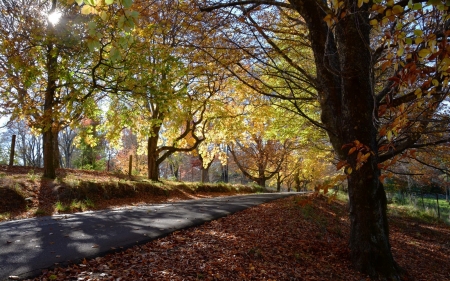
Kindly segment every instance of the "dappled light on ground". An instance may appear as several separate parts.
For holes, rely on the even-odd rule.
[[[116,280],[122,278],[121,280],[358,280],[370,280],[352,268],[348,247],[349,227],[346,204],[338,201],[330,202],[324,197],[295,196],[264,204],[194,228],[176,232],[164,238],[120,252],[90,260],[65,268],[56,268],[33,280]],[[450,255],[450,228],[445,225],[431,225],[401,217],[391,217],[391,238],[394,255],[397,261],[408,273],[403,280],[450,280],[450,266],[448,262]]]

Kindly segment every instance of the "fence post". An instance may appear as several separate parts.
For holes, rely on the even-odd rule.
[[[129,177],[131,177],[132,173],[132,155],[130,155],[129,158]]]
[[[439,195],[437,192],[436,195],[437,206],[438,214],[438,218],[440,218],[440,212],[439,199]]]
[[[15,146],[16,139],[16,135],[12,135],[11,148],[10,153],[9,166],[12,167],[14,162]]]

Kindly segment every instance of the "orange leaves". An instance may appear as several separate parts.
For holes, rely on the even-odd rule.
[[[348,155],[350,155],[354,152],[356,151],[357,147],[355,147],[357,146],[353,147],[349,150]]]
[[[348,156],[352,155],[356,152],[357,152],[356,156],[355,161],[356,162],[355,169],[358,170],[367,162],[370,156],[374,154],[367,145],[362,144],[360,141],[356,140],[352,142],[342,146],[342,149],[349,148],[350,148],[347,154]],[[342,167],[346,167],[345,172],[347,174],[351,174],[353,170],[351,166],[348,162],[347,160],[341,160],[337,165],[337,170],[341,169]]]
[[[339,170],[343,167],[347,166],[348,164],[346,160],[341,160],[343,161],[339,161],[336,166],[336,169]]]

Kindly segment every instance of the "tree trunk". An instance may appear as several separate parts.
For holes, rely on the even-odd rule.
[[[352,259],[354,264],[361,272],[366,273],[373,277],[384,276],[397,281],[398,268],[393,258],[389,241],[389,233],[387,217],[386,213],[387,205],[386,195],[383,187],[376,175],[378,172],[374,163],[367,163],[357,171],[353,171],[348,180],[348,186],[350,205],[350,219],[351,223],[350,246]]]
[[[439,194],[438,193],[434,194],[436,195],[437,209],[438,213],[438,217],[440,220],[440,213],[439,198]]]
[[[281,186],[282,182],[280,173],[278,173],[277,176],[277,192],[281,192]]]
[[[334,31],[331,31],[323,19],[326,15],[315,0],[290,0],[293,6],[305,20],[308,27],[316,67],[319,101],[321,109],[321,120],[328,129],[328,136],[339,159],[347,162],[353,171],[347,168],[351,226],[350,246],[353,263],[358,270],[369,275],[373,278],[399,280],[399,269],[392,256],[389,240],[389,232],[386,212],[387,204],[384,189],[379,179],[380,173],[378,166],[377,129],[374,124],[377,112],[374,99],[374,80],[372,58],[370,48],[370,37],[371,28],[369,21],[368,5],[364,4],[361,8],[357,8],[357,1],[351,0],[344,1],[345,6],[349,8],[349,12],[335,24]],[[343,148],[344,145],[353,143],[357,140],[370,150],[363,153],[371,153],[366,163],[360,166],[356,158],[357,152],[348,155],[350,147]]]
[[[227,183],[228,183],[229,178],[228,177],[228,164],[224,165],[222,165],[222,173],[221,178],[222,182]]]
[[[47,85],[44,98],[43,119],[43,145],[44,171],[43,176],[52,179],[56,178],[56,172],[54,152],[54,142],[55,144],[54,135],[54,114],[53,110],[55,93],[56,91],[58,57],[58,49],[53,42],[54,28],[52,24],[48,23],[48,33],[47,38],[49,41],[47,44],[46,57]],[[56,9],[56,1],[53,1],[51,10]]]
[[[44,171],[43,175],[44,177],[53,179],[56,178],[56,173],[54,165],[54,160],[53,139],[53,134],[51,130],[47,130],[43,132],[43,153],[44,167]]]
[[[373,115],[375,111],[373,94],[374,89],[370,50],[367,47],[369,43],[370,26],[368,22],[368,15],[359,16],[355,14],[345,17],[336,28],[336,36],[339,42],[338,49],[343,76],[341,76],[342,97],[341,112],[340,116],[342,132],[341,141],[334,145],[340,145],[340,158],[348,162],[353,171],[349,172],[348,183],[350,206],[350,215],[351,227],[350,244],[352,260],[356,268],[374,278],[380,277],[399,281],[399,269],[393,258],[389,241],[389,231],[386,211],[387,207],[386,195],[382,184],[379,179],[380,173],[378,162],[377,129],[374,124]],[[358,163],[355,153],[348,155],[349,148],[344,151],[341,145],[350,143],[356,140],[367,146],[369,150],[362,153],[372,153],[366,163]],[[358,170],[358,164],[363,164]]]
[[[56,81],[55,77],[57,58],[53,53],[54,48],[52,44],[47,45],[47,67],[48,75],[47,88],[45,94],[43,124],[44,122],[43,137],[43,148],[44,172],[43,176],[52,179],[56,178],[56,173],[54,149],[54,137],[53,128],[54,124],[53,119],[53,105],[54,95],[56,87]]]
[[[260,187],[265,188],[265,184],[266,180],[265,178],[258,178],[256,182]]]
[[[53,144],[54,164],[54,168],[57,169],[61,167],[61,157],[59,149],[58,133],[59,133],[57,129],[53,129],[55,130],[52,130],[53,136]]]
[[[157,151],[158,134],[157,136],[152,136],[148,138],[148,145],[147,149],[148,159],[148,177],[149,179],[154,181],[158,181],[159,177],[159,168],[157,162],[159,155]]]
[[[209,177],[209,167],[205,168],[202,165],[201,170],[201,181],[202,183],[206,183],[210,182]]]

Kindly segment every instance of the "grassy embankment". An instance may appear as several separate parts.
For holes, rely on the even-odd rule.
[[[439,197],[439,212],[436,198],[432,195],[422,197],[418,196],[415,197],[403,196],[396,194],[390,198],[388,205],[388,214],[399,217],[404,216],[415,218],[428,223],[434,223],[443,222],[450,225],[450,203]],[[348,201],[347,194],[340,192],[337,195],[337,199],[344,201]]]
[[[61,213],[70,213],[89,210],[96,210],[114,207],[201,198],[232,195],[236,194],[261,192],[262,190],[255,186],[237,185],[218,183],[192,183],[168,181],[153,182],[142,177],[130,177],[123,175],[104,172],[73,170],[58,170],[56,180],[42,178],[42,169],[35,169],[24,167],[17,167],[9,168],[5,166],[0,166],[0,221]]]

